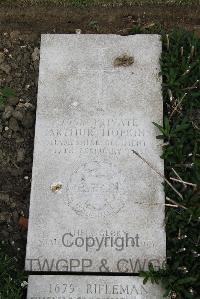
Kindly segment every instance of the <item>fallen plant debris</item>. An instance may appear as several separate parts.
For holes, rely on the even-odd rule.
[[[20,216],[19,221],[19,225],[22,230],[27,230],[28,228],[28,219],[22,216]]]
[[[183,197],[181,193],[177,191],[175,187],[171,184],[167,178],[158,171],[144,158],[136,151],[134,150],[131,151],[136,155],[145,163],[155,172],[168,184],[181,199],[183,199]]]
[[[132,65],[134,63],[134,59],[133,57],[126,54],[124,54],[120,56],[115,58],[113,63],[114,67],[119,67],[121,66],[126,67]]]
[[[59,183],[53,183],[51,186],[51,191],[55,193],[59,192],[62,188],[62,183],[58,182]]]

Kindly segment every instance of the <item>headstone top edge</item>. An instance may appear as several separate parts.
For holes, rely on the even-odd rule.
[[[41,34],[41,40],[44,40],[45,38],[54,37],[52,38],[60,37],[75,38],[75,37],[80,39],[83,38],[88,37],[95,38],[93,37],[101,39],[105,37],[126,39],[144,38],[144,37],[148,38],[149,37],[154,37],[161,38],[161,35],[159,34],[137,34],[122,36],[124,35],[114,34],[90,34],[86,33],[80,34],[72,33],[74,34],[56,34],[45,33]]]

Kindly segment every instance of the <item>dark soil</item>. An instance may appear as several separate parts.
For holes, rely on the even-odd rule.
[[[35,111],[36,103],[37,83],[39,56],[35,57],[33,53],[35,48],[39,45],[39,38],[33,35],[27,35],[16,31],[9,33],[1,33],[0,40],[0,87],[10,86],[15,91],[16,97],[9,97],[5,104],[0,106],[0,240],[9,241],[17,251],[24,249],[26,234],[26,227],[20,227],[19,222],[23,222],[24,218],[19,218],[28,216],[29,195],[30,191],[33,148]]]
[[[22,260],[24,259],[26,236],[26,227],[24,221],[28,216],[33,151],[34,139],[34,127],[37,92],[38,69],[39,61],[38,51],[40,43],[40,33],[75,33],[75,29],[81,29],[83,33],[107,33],[128,34],[129,30],[135,26],[150,27],[158,23],[162,24],[165,28],[170,29],[176,26],[180,26],[189,30],[195,30],[200,36],[200,7],[173,7],[153,6],[109,8],[102,7],[86,8],[41,7],[17,7],[1,6],[0,11],[0,87],[9,86],[16,92],[16,98],[9,98],[7,103],[0,107],[0,239],[11,243],[17,256],[21,253]]]
[[[17,6],[13,7],[5,6],[1,6],[0,10],[1,30],[10,31],[15,30],[36,32],[37,33],[49,32],[64,33],[74,33],[75,29],[80,28],[82,29],[83,33],[93,33],[97,31],[100,33],[120,33],[137,24],[145,24],[148,26],[154,23],[159,23],[168,28],[171,28],[175,26],[180,26],[190,30],[197,30],[200,34],[200,6],[167,6],[167,7],[160,5],[156,6],[154,5],[111,7],[75,8],[77,7],[55,7],[47,5],[49,6],[21,7]]]

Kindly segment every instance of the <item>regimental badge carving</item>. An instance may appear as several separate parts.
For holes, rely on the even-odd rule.
[[[71,208],[80,216],[94,217],[104,217],[110,215],[116,214],[124,207],[126,200],[126,191],[125,180],[121,173],[112,163],[108,162],[97,161],[93,161],[81,165],[78,169],[73,172],[68,183],[68,203]]]

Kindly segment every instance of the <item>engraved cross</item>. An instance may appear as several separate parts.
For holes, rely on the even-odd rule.
[[[98,75],[97,95],[97,99],[98,105],[100,105],[102,104],[101,100],[103,97],[103,92],[104,74],[107,73],[111,73],[115,72],[114,66],[113,69],[108,68],[104,68],[105,61],[104,58],[104,53],[106,48],[100,48],[102,49],[97,48],[95,49],[94,49],[97,54],[97,59],[99,68],[95,69],[87,68],[78,70],[78,73],[83,74],[94,73],[92,74]]]

